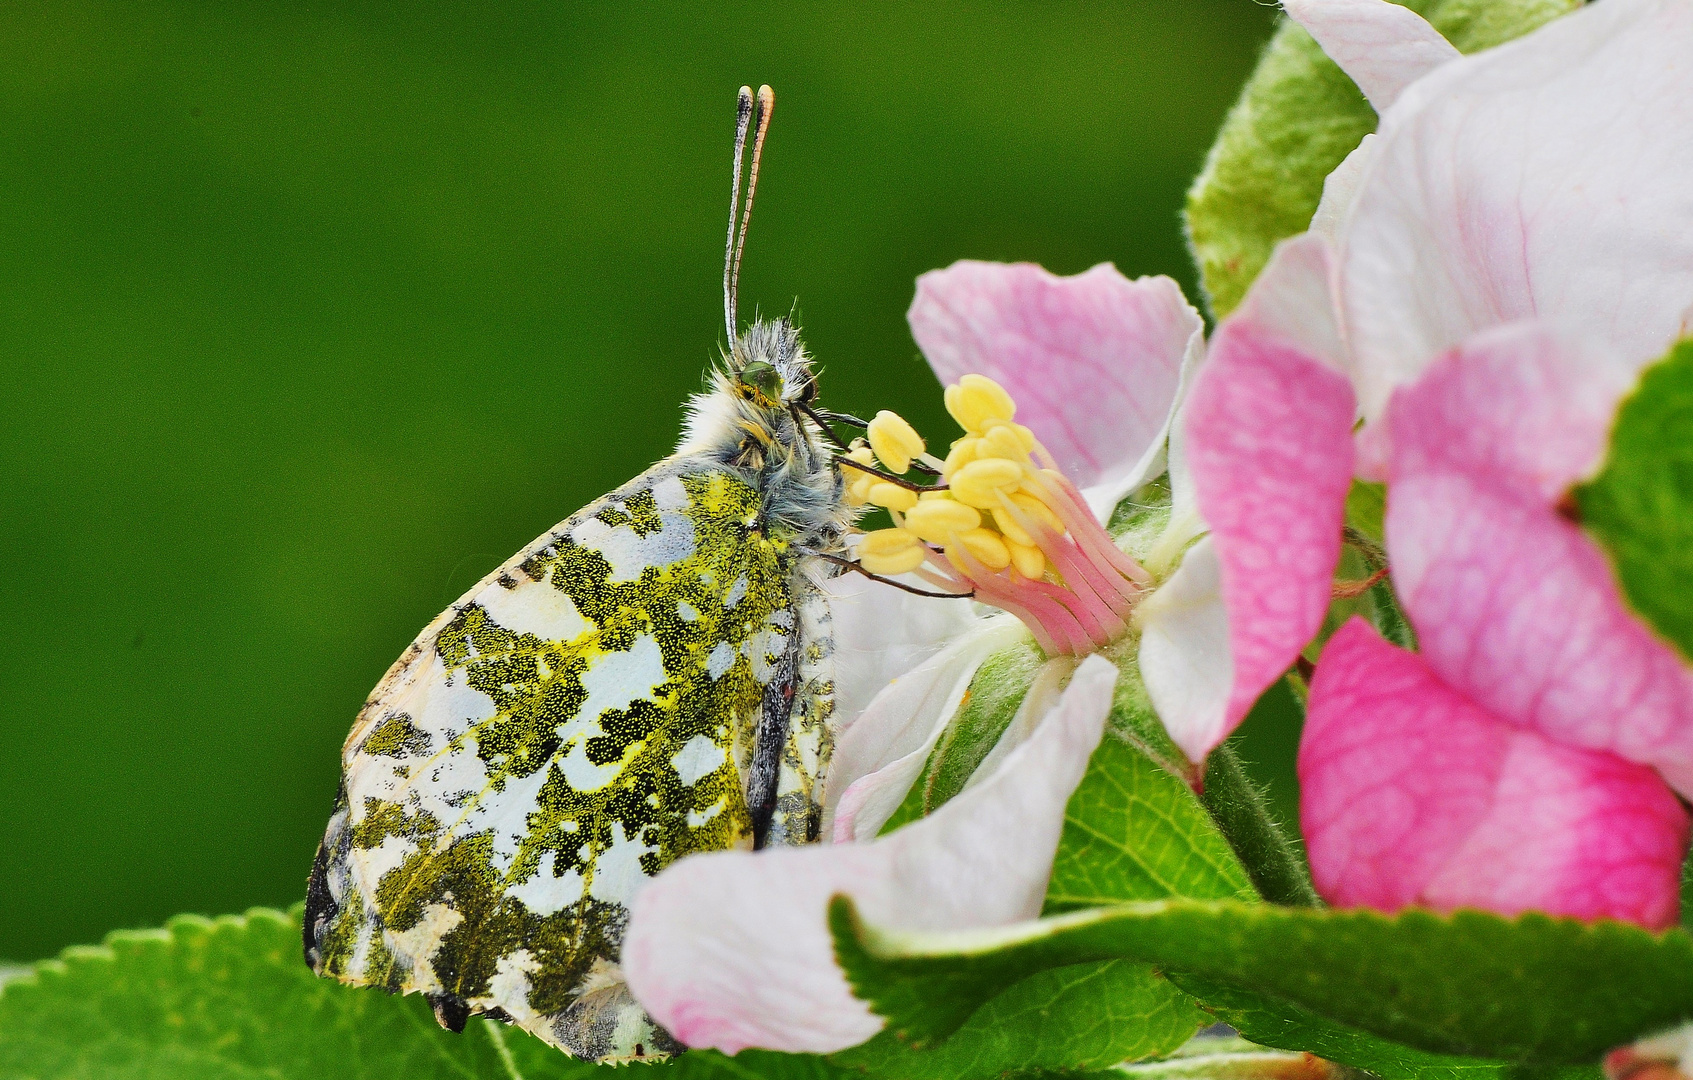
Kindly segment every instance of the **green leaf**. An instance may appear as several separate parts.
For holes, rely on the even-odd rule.
[[[1367,538],[1379,545],[1385,541],[1386,484],[1354,480],[1347,493],[1345,504],[1345,524],[1361,533]]]
[[[1192,790],[1119,735],[1115,726],[1091,757],[1086,775],[1069,802],[1044,908],[1049,914],[1125,901],[1174,897],[1252,900],[1258,898],[1246,871]]]
[[[1363,1031],[1430,1052],[1556,1065],[1592,1063],[1606,1050],[1693,1015],[1693,938],[1679,928],[1657,936],[1632,925],[1610,922],[1587,924],[1532,913],[1513,919],[1468,910],[1446,917],[1415,909],[1392,916],[1365,910],[1340,911],[1221,901],[1175,900],[1118,905],[989,931],[938,934],[884,932],[860,925],[849,900],[838,897],[830,909],[838,956],[857,993],[914,1044],[943,1037],[1000,988],[1038,971],[1104,959],[1131,959],[1213,979]]]
[[[1143,965],[1122,960],[1045,970],[1019,982],[975,1012],[951,1037],[929,1050],[912,1050],[890,1029],[863,1045],[831,1056],[833,1062],[866,1070],[872,1076],[896,1076],[911,1080],[963,1080],[1036,1070],[1104,1069],[1119,1063],[1161,1056],[1179,1047],[1210,1019],[1193,1001]]]
[[[1574,491],[1583,524],[1608,552],[1629,603],[1686,657],[1693,658],[1693,540],[1693,340],[1684,340],[1645,374],[1633,395],[1622,404],[1614,426],[1607,461],[1598,477]]]
[[[1301,27],[1288,20],[1277,31],[1225,122],[1187,199],[1185,223],[1212,314],[1220,320],[1236,307],[1279,240],[1305,231],[1321,197],[1323,180],[1376,125],[1376,116],[1359,91]],[[1403,5],[1420,12],[1462,52],[1471,52],[1507,41],[1581,5],[1579,0],[1408,0]]]
[[[1185,972],[1173,980],[1203,1001],[1212,1014],[1258,1045],[1313,1053],[1325,1059],[1365,1070],[1383,1080],[1599,1080],[1602,1071],[1593,1065],[1537,1067],[1493,1059],[1440,1054],[1417,1050],[1328,1020],[1284,1001],[1270,1002],[1261,996]]]
[[[237,918],[177,917],[162,930],[113,933],[101,947],[77,947],[0,986],[0,1076],[30,1080],[364,1080],[392,1077],[414,1080],[590,1080],[603,1067],[578,1061],[514,1027],[474,1018],[459,1035],[441,1029],[421,996],[396,997],[375,989],[348,987],[314,976],[301,959],[299,914],[257,909]],[[643,1066],[657,1080],[840,1080],[857,1075],[816,1057],[748,1051],[732,1059],[712,1052],[691,1051],[666,1063]]]

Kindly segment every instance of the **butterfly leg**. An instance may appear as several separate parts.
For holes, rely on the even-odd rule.
[[[787,743],[789,723],[798,682],[801,638],[796,626],[764,689],[760,719],[754,746],[746,797],[753,830],[754,850],[766,846],[776,806],[782,756]]]

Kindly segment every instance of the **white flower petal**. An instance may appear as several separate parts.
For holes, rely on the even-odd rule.
[[[941,652],[887,684],[856,721],[838,736],[826,785],[822,834],[831,837],[844,827],[860,839],[872,838],[900,803],[947,724],[958,709],[979,666],[993,654],[1025,640],[1028,632],[1013,616],[1004,615],[983,619]],[[933,604],[963,602],[930,600]]]
[[[1529,318],[1609,342],[1638,364],[1663,355],[1693,297],[1693,103],[1693,5],[1684,0],[1599,0],[1503,46],[1453,61],[1413,85],[1381,119],[1378,148],[1366,170],[1340,252],[1340,293],[1362,411],[1371,420],[1380,414],[1394,385],[1414,380],[1434,359],[1480,329]]]
[[[1226,735],[1226,712],[1234,680],[1227,614],[1221,590],[1221,566],[1209,535],[1189,549],[1176,573],[1141,604],[1135,615],[1143,635],[1138,659],[1143,680],[1154,707],[1176,745],[1194,762],[1199,763]]]
[[[1316,38],[1326,54],[1353,80],[1379,114],[1390,108],[1407,86],[1461,54],[1425,20],[1410,9],[1386,0],[1283,0],[1284,10]]]
[[[957,796],[933,815],[875,842],[690,855],[668,868],[636,896],[621,960],[635,997],[657,1021],[685,1044],[733,1053],[751,1046],[794,1052],[827,1053],[858,1044],[878,1032],[884,1021],[853,995],[835,961],[825,910],[831,895],[849,894],[870,923],[897,929],[940,930],[1004,925],[1039,915],[1068,800],[1103,732],[1117,675],[1115,666],[1097,656],[1084,660],[1055,708],[991,778]]]
[[[1311,221],[1309,231],[1323,238],[1333,250],[1338,248],[1345,223],[1350,214],[1368,165],[1376,151],[1377,137],[1374,132],[1366,135],[1360,143],[1324,180],[1323,194]]]
[[[843,574],[827,582],[834,639],[835,720],[840,730],[849,729],[878,692],[972,628],[979,619],[971,602],[964,600],[941,600],[917,596],[857,574]],[[928,582],[912,580],[918,588],[934,589]]]

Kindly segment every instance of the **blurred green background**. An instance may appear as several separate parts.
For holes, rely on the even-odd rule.
[[[180,911],[220,912],[297,900],[334,791],[339,744],[365,694],[421,626],[469,585],[545,528],[666,453],[678,431],[679,405],[722,339],[719,279],[735,87],[768,80],[780,93],[743,282],[743,312],[798,310],[832,407],[899,410],[929,432],[950,431],[903,320],[916,274],[962,257],[1035,260],[1063,273],[1111,259],[1127,274],[1171,273],[1195,294],[1177,217],[1183,191],[1272,24],[1273,9],[1248,0],[1120,0],[1116,3],[656,6],[291,3],[57,3],[0,6],[0,725],[0,957],[27,959]],[[1249,748],[1287,806],[1288,727],[1271,716],[1248,723]]]

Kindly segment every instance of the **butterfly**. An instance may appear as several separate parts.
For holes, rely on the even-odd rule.
[[[815,842],[821,825],[821,787],[832,749],[832,635],[824,581],[851,564],[846,541],[860,512],[847,497],[845,473],[856,467],[829,425],[865,422],[816,408],[817,379],[798,332],[788,320],[756,321],[737,334],[736,287],[774,93],[739,93],[723,292],[729,347],[689,409],[676,453],[560,523],[488,576],[427,626],[371,693],[343,746],[340,790],[309,879],[303,931],[306,960],[320,976],[427,997],[441,1025],[460,1031],[471,1014],[508,1021],[581,1058],[604,1061],[660,1057],[682,1049],[630,996],[617,963],[631,898],[647,879],[689,852]],[[755,130],[743,213],[736,224],[749,120]]]

